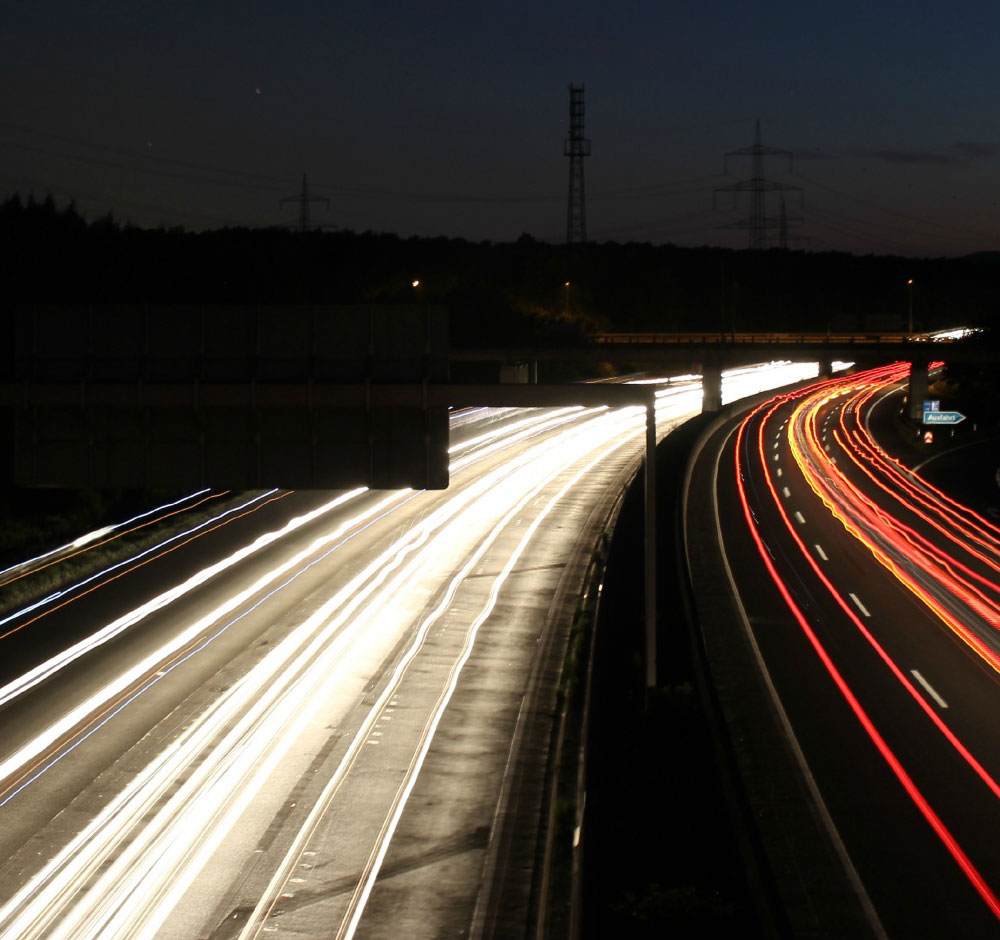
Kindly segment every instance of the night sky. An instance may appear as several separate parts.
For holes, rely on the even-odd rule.
[[[793,166],[778,156],[764,163],[767,177],[802,190],[786,196],[792,248],[948,256],[1000,248],[1000,3],[884,0],[659,3],[641,2],[459,3],[173,0],[12,0],[0,32],[0,193],[52,194],[59,206],[73,199],[90,220],[111,210],[119,221],[194,229],[295,223],[299,206],[279,199],[297,194],[304,171],[313,193],[330,201],[311,205],[313,219],[332,228],[508,242],[525,232],[548,242],[565,238],[568,161],[563,155],[570,83],[586,86],[586,131],[593,153],[585,162],[588,234],[591,239],[745,246],[747,232],[724,226],[747,216],[748,202],[712,190],[750,176],[750,159],[733,157],[724,177],[724,153],[749,146],[759,117],[765,145],[793,151]]]

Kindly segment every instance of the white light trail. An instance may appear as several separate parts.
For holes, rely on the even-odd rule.
[[[468,471],[478,462],[497,457],[494,464],[439,496],[364,567],[283,636],[122,787],[66,845],[57,851],[0,909],[0,936],[7,940],[133,940],[154,935],[273,775],[317,712],[339,696],[351,698],[412,626],[412,611],[424,609],[444,583],[446,603],[471,569],[468,565],[545,486],[557,486],[556,494],[532,516],[496,581],[482,619],[489,615],[505,577],[544,518],[580,477],[612,451],[631,443],[635,461],[641,456],[646,410],[635,408],[542,410],[456,445],[453,470]],[[171,658],[188,657],[313,564],[371,522],[421,494],[398,490],[370,503],[195,621],[64,715],[0,764],[0,778],[11,779],[33,760],[50,758],[58,740],[83,725],[97,710],[122,709],[137,692],[177,665],[164,666]],[[356,489],[266,535],[118,620],[0,691],[0,704],[21,695],[64,666],[281,537],[362,495]],[[702,390],[694,384],[657,390],[657,420],[679,420],[698,410]],[[767,367],[726,379],[743,395],[796,375],[803,367]],[[355,741],[364,741],[378,710],[370,710]],[[378,868],[393,828],[376,849]],[[469,644],[482,620],[476,618],[469,629]],[[465,658],[450,667],[453,682]],[[428,719],[435,728],[445,705]],[[456,574],[452,558],[467,560]],[[500,460],[514,441],[519,449]]]
[[[0,571],[0,578],[15,570],[28,567],[46,559],[75,548],[81,547],[106,535],[124,528],[159,512],[174,508],[182,504],[193,500],[209,492],[209,488],[205,488],[173,501],[143,512],[129,519],[81,536],[72,542],[16,564]]]
[[[184,732],[169,752],[181,760],[137,778],[80,836],[0,910],[4,938],[99,936],[103,938],[140,936],[133,921],[116,928],[92,910],[95,899],[116,909],[134,894],[158,890],[157,870],[148,867],[164,853],[170,882],[179,884],[196,876],[197,868],[177,870],[193,839],[208,838],[210,818],[215,821],[215,838],[224,819],[231,823],[239,813],[216,818],[221,792],[238,793],[242,801],[261,785],[273,763],[293,743],[287,716],[306,716],[318,704],[317,683],[328,684],[341,657],[362,643],[378,642],[379,632],[368,629],[373,619],[386,616],[395,608],[389,599],[403,584],[416,585],[427,566],[443,566],[454,550],[435,540],[391,581],[389,590],[376,592],[391,573],[453,519],[460,537],[469,538],[470,525],[461,513],[470,508],[490,514],[511,503],[505,492],[523,492],[525,483],[553,477],[593,448],[595,436],[605,440],[610,430],[633,435],[642,421],[642,409],[626,409],[596,418],[521,455],[470,484],[429,515],[304,622]],[[183,773],[183,766],[196,767],[179,790],[137,834],[131,828]],[[247,774],[259,767],[260,775],[241,777],[235,789],[218,791],[214,784],[219,773],[229,780],[236,764]],[[99,890],[79,891],[109,855],[116,861],[102,876]],[[235,719],[236,725],[208,755],[202,753],[210,740]],[[98,917],[99,934],[91,933],[92,917]],[[381,641],[387,652],[395,640],[391,637]],[[56,917],[63,926],[57,934],[52,929]],[[133,857],[145,860],[130,866]]]
[[[224,511],[189,528],[166,538],[156,544],[111,565],[51,594],[43,600],[14,612],[0,619],[1,627],[50,602],[67,596],[135,562],[195,533],[218,521],[236,513],[274,494],[278,490],[272,489],[255,496],[236,506],[230,507]]]

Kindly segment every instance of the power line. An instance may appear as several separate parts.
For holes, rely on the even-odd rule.
[[[997,238],[997,232],[983,232],[932,220],[894,209],[837,189],[819,181],[807,177],[793,170],[791,175],[821,189],[861,206],[891,215],[932,228],[968,237]]]
[[[265,184],[288,186],[289,179],[284,178],[166,157],[152,152],[112,146],[66,135],[54,133],[14,123],[0,121],[0,128],[48,139],[71,145],[109,153],[122,157],[136,159],[143,163],[157,163],[187,169],[191,169],[223,176],[241,177],[247,182],[258,186]],[[97,162],[97,158],[39,148],[35,151],[72,159],[77,159],[90,162]],[[120,164],[108,163],[112,166],[124,166],[152,173],[150,169],[130,164]],[[29,145],[8,142],[10,146],[17,146],[27,149]]]
[[[99,157],[68,153],[7,140],[0,140],[0,146],[19,150],[29,153],[69,160],[87,165],[119,170],[123,169],[169,179],[229,186],[257,191],[264,189],[279,190],[278,185],[255,182],[220,179],[211,179],[200,176],[153,167],[106,159]]]

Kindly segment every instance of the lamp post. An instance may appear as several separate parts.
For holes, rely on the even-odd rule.
[[[907,282],[908,292],[908,336],[912,337],[913,331],[913,285],[914,281],[911,277]]]
[[[570,309],[570,291],[571,283],[567,280],[564,284],[565,293],[564,302],[564,312],[566,319],[569,319]]]

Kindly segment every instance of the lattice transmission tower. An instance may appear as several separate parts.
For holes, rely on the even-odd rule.
[[[756,123],[753,146],[725,153],[724,173],[728,173],[728,162],[730,157],[751,156],[751,177],[729,185],[715,188],[714,193],[732,193],[735,205],[740,193],[748,192],[750,196],[749,217],[726,227],[748,229],[748,248],[753,249],[766,249],[768,245],[767,231],[769,223],[778,222],[780,246],[787,249],[788,239],[788,222],[798,220],[790,220],[785,209],[784,193],[798,192],[801,200],[802,188],[768,179],[764,175],[764,156],[787,156],[789,172],[792,166],[792,152],[764,146],[761,141],[760,119]],[[767,193],[781,193],[781,213],[779,217],[768,217],[766,211]]]
[[[295,202],[299,204],[298,230],[304,232],[313,229],[310,216],[310,202],[325,203],[328,209],[331,202],[327,198],[310,195],[308,188],[307,175],[303,172],[301,189],[298,195],[284,197],[278,201],[281,206],[288,202]]]
[[[590,141],[584,137],[584,86],[577,87],[571,84],[569,88],[570,94],[570,119],[569,126],[570,136],[564,141],[564,155],[570,158],[566,240],[568,244],[586,242],[586,217],[583,158],[590,155]]]

